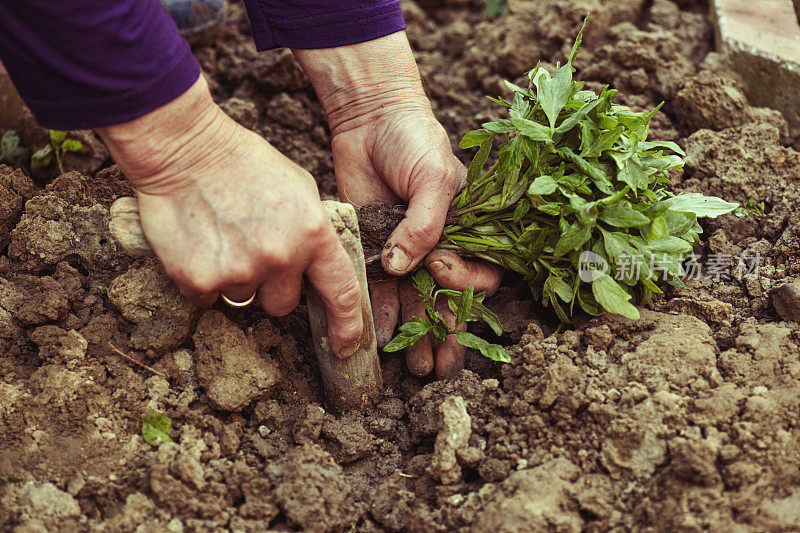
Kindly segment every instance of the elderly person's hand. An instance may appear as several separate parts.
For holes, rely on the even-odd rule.
[[[405,218],[392,233],[382,254],[383,268],[395,275],[407,274],[423,261],[441,286],[457,290],[473,285],[476,291],[494,292],[499,284],[500,270],[484,263],[467,263],[451,252],[436,251],[424,259],[440,238],[451,200],[464,184],[466,170],[453,154],[446,131],[435,118],[422,86],[418,70],[404,31],[356,45],[317,50],[293,50],[309,77],[325,110],[331,131],[335,171],[341,199],[361,206],[379,200],[392,204],[408,203]],[[424,313],[424,308],[414,288],[406,281],[391,281],[371,284],[371,294],[379,347],[388,344],[397,323],[401,302],[404,321]],[[407,351],[407,363],[412,374],[425,375],[435,369],[439,378],[451,376],[463,367],[464,349],[451,338],[434,350],[428,337]],[[453,322],[454,317],[445,304],[442,310],[447,320]]]
[[[257,291],[261,306],[271,315],[284,315],[296,307],[304,273],[326,304],[332,350],[341,357],[354,354],[363,330],[360,290],[354,267],[323,210],[314,179],[308,173],[285,157],[260,137],[235,123],[214,104],[202,76],[186,93],[170,103],[134,121],[98,130],[123,172],[136,185],[143,230],[169,276],[175,280],[186,297],[202,307],[212,304],[222,294],[234,301],[248,300]]]

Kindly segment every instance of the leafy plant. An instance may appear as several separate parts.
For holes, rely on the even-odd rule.
[[[743,218],[749,216],[757,218],[762,218],[766,216],[766,207],[764,201],[758,202],[753,198],[746,200],[745,204],[737,208],[733,213],[738,217]]]
[[[458,330],[458,327],[466,322],[482,320],[488,324],[498,336],[502,330],[496,315],[483,305],[484,293],[475,294],[472,286],[461,292],[444,289],[436,290],[436,284],[432,276],[425,269],[416,272],[412,278],[413,285],[419,292],[425,304],[426,312],[424,317],[413,317],[411,321],[400,326],[400,333],[387,344],[383,351],[394,352],[413,345],[430,332],[436,342],[443,342],[447,335],[453,334],[461,345],[478,350],[485,356],[495,361],[508,362],[510,358],[506,350],[501,346],[489,342],[468,332]],[[449,328],[443,316],[436,308],[437,299],[442,296],[446,297],[448,305],[456,316],[456,323],[453,328]]]
[[[174,442],[170,436],[170,433],[172,421],[167,417],[161,413],[157,412],[153,412],[141,420],[142,424],[141,432],[145,442],[153,446],[157,446],[160,442]]]
[[[534,297],[553,310],[563,323],[569,323],[578,308],[593,316],[606,311],[632,318],[640,317],[632,301],[645,302],[665,284],[682,287],[683,261],[690,256],[702,230],[697,218],[718,216],[736,210],[738,204],[699,194],[672,194],[669,171],[683,167],[682,148],[670,141],[648,141],[649,122],[661,106],[643,114],[612,102],[618,91],[604,87],[599,94],[584,89],[584,83],[573,81],[573,63],[581,43],[585,22],[564,65],[558,65],[553,76],[538,65],[528,73],[528,87],[506,83],[514,98],[489,98],[508,109],[508,118],[483,124],[481,129],[468,132],[460,143],[461,149],[478,148],[468,169],[467,186],[452,202],[448,220],[438,247],[498,264],[523,275]],[[411,345],[428,330],[441,339],[441,324],[430,316],[430,312],[402,326],[393,348]],[[497,161],[486,169],[490,156],[495,152]],[[434,290],[426,287],[423,296]]]
[[[15,130],[7,130],[0,139],[0,162],[9,163],[13,165],[20,165],[27,161],[28,154],[28,150],[20,146],[20,138]]]
[[[85,149],[81,141],[74,139],[67,139],[68,132],[57,130],[50,130],[50,142],[40,149],[34,152],[31,158],[31,169],[34,170],[47,167],[51,165],[55,158],[60,173],[64,174],[63,160],[63,155],[68,152],[81,153],[85,153]]]
[[[501,15],[506,13],[508,9],[507,0],[485,0],[484,7],[484,14],[488,16],[496,16]]]

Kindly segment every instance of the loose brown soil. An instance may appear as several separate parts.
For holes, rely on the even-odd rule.
[[[409,32],[435,111],[454,139],[499,113],[482,95],[503,93],[502,78],[516,78],[540,58],[549,66],[563,59],[585,12],[593,16],[576,68],[593,88],[608,82],[622,91],[621,101],[640,111],[666,100],[665,112],[654,121],[653,137],[677,140],[688,152],[685,171],[674,178],[677,189],[766,202],[767,218],[723,217],[708,224],[699,253],[736,266],[740,254],[762,258],[758,275],[739,270],[728,279],[699,278],[651,303],[638,322],[611,316],[590,320],[575,330],[554,333],[549,315],[535,316],[531,300],[512,278],[490,303],[508,328],[501,341],[510,347],[513,362],[499,367],[470,353],[466,369],[453,381],[435,382],[410,377],[399,355],[382,356],[385,392],[374,410],[334,415],[325,410],[304,309],[278,320],[255,310],[197,309],[185,302],[155,262],[125,256],[108,236],[108,207],[114,198],[132,193],[117,169],[86,166],[37,190],[25,174],[0,166],[0,241],[8,244],[0,258],[0,528],[5,531],[461,531],[800,531],[800,327],[798,317],[800,262],[800,154],[791,147],[794,136],[778,112],[750,107],[736,79],[712,50],[706,3],[687,0],[509,0],[510,14],[486,19],[479,0],[405,0]],[[255,130],[317,177],[325,196],[335,193],[328,131],[308,83],[288,51],[255,54],[241,5],[233,4],[231,22],[216,42],[195,47],[218,102],[242,124]],[[153,448],[143,442],[135,419],[158,409],[173,419],[175,443]],[[159,371],[158,376],[116,355],[109,343]]]

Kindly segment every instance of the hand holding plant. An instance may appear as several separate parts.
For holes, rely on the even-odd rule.
[[[670,190],[669,171],[681,168],[683,151],[672,141],[647,141],[649,122],[660,106],[648,113],[638,113],[612,102],[618,91],[604,88],[599,95],[573,80],[573,64],[584,32],[582,28],[565,65],[557,67],[554,76],[538,66],[528,73],[529,85],[525,88],[506,83],[513,94],[512,100],[491,99],[507,108],[510,116],[467,133],[459,146],[478,149],[468,170],[466,187],[452,202],[446,227],[436,247],[487,261],[523,275],[534,297],[553,309],[561,321],[568,324],[578,308],[593,316],[606,311],[637,319],[639,315],[631,300],[645,302],[655,293],[661,293],[663,283],[682,287],[683,261],[691,254],[702,230],[697,218],[718,216],[735,210],[739,204],[697,194],[674,195]],[[390,347],[413,344],[419,332],[429,327],[438,337],[444,330],[437,316],[429,311],[404,325]],[[445,294],[455,302],[475,301],[471,289],[456,294],[437,292],[421,279],[416,284],[427,300]],[[457,334],[459,341],[471,343],[495,359],[507,359],[485,343]],[[487,162],[499,140],[496,162],[486,170]],[[491,322],[491,318],[477,312],[471,315]],[[584,261],[588,254],[597,261]]]

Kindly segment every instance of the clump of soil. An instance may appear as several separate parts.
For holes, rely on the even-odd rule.
[[[674,176],[676,189],[766,203],[768,217],[739,218],[729,215],[708,223],[697,251],[702,263],[731,267],[729,276],[709,271],[650,303],[638,322],[610,315],[585,321],[577,329],[555,333],[534,316],[530,298],[512,284],[487,303],[505,323],[513,362],[499,366],[469,352],[466,369],[451,381],[435,382],[410,376],[400,355],[385,354],[381,362],[386,390],[371,412],[327,413],[304,309],[276,320],[253,308],[198,310],[186,303],[155,262],[126,256],[108,236],[108,206],[131,191],[116,167],[68,173],[38,191],[25,174],[0,166],[0,194],[8,208],[0,214],[0,239],[9,244],[0,255],[0,523],[3,530],[204,531],[208,530],[419,531],[797,530],[800,519],[800,325],[795,312],[800,274],[800,154],[788,146],[796,136],[776,112],[751,107],[722,63],[708,55],[711,45],[706,3],[694,1],[508,0],[509,14],[488,19],[479,0],[404,1],[409,32],[435,111],[456,141],[466,131],[498,116],[484,93],[503,94],[502,77],[515,78],[541,58],[547,65],[562,61],[583,15],[591,9],[593,17],[576,73],[590,84],[611,83],[624,92],[624,103],[641,112],[666,99],[666,112],[653,122],[653,137],[677,140],[688,152],[684,173]],[[258,132],[317,177],[325,197],[335,194],[328,130],[307,81],[288,51],[255,54],[242,6],[236,2],[218,40],[194,47],[216,98],[237,120]],[[368,257],[376,257],[402,212],[386,205],[363,214],[361,222]],[[174,420],[173,442],[153,448],[141,439],[139,418],[159,410]],[[756,254],[761,259],[758,271],[732,269]],[[112,345],[158,372],[153,373],[117,355]]]
[[[379,201],[356,208],[358,219],[359,228],[367,269],[367,276],[369,280],[376,280],[387,279],[390,275],[381,267],[381,253],[391,233],[404,218],[405,206],[393,206]]]

